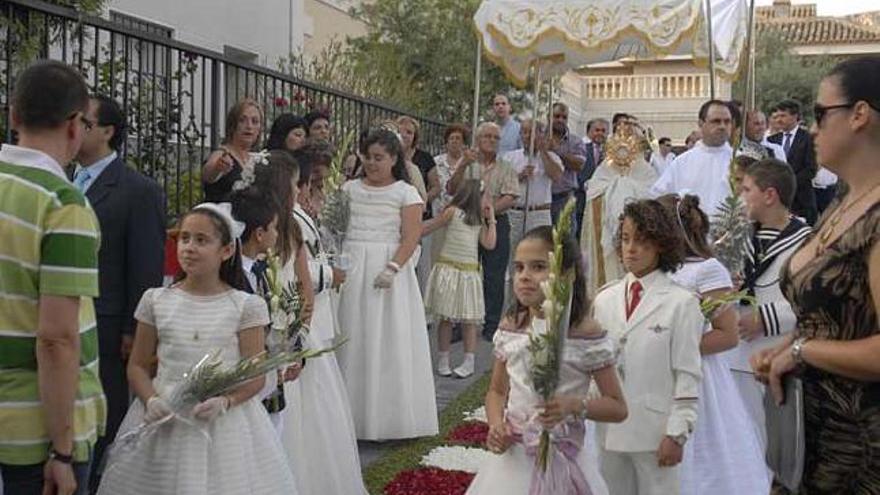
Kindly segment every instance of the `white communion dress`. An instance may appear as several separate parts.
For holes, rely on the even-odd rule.
[[[176,494],[199,495],[254,495],[297,494],[296,484],[277,435],[259,398],[255,397],[233,407],[210,422],[195,420],[193,425],[175,418],[163,424],[139,443],[136,449],[120,452],[109,460],[98,493],[102,495],[161,495]],[[192,295],[176,287],[148,289],[144,294],[135,314],[136,320],[156,327],[158,339],[158,371],[153,383],[159,395],[166,397],[193,365],[209,352],[219,348],[224,365],[232,365],[241,359],[238,334],[243,329],[268,325],[269,319],[265,302],[259,297],[231,289],[218,295],[204,296]],[[122,435],[143,423],[144,407],[140,400],[134,400],[117,434]]]
[[[402,207],[423,203],[416,189],[401,180],[385,187],[369,187],[360,180],[346,182],[343,187],[351,196],[351,217],[344,248],[352,263],[341,291],[338,316],[341,332],[350,340],[336,352],[349,397],[357,438],[375,441],[437,435],[438,421],[432,368],[423,302],[415,272],[418,250],[401,268],[388,289],[374,288],[374,281],[394,255],[400,244]]]
[[[286,407],[281,412],[283,425],[282,442],[289,459],[291,468],[295,474],[300,495],[346,494],[367,495],[362,478],[357,443],[346,389],[334,353],[328,353],[307,361],[298,379],[285,384]],[[298,206],[293,215],[299,223],[307,251],[309,270],[316,293],[309,334],[304,335],[303,347],[313,349],[333,346],[334,316],[330,301],[332,268],[322,262],[320,255],[323,251],[319,235],[314,223]],[[291,260],[281,273],[285,283],[296,280]]]
[[[716,353],[702,356],[702,378],[698,406],[698,420],[691,436],[685,445],[683,458],[680,470],[681,495],[710,495],[769,494],[771,481],[758,435],[731,373],[727,353]],[[690,258],[671,277],[676,283],[698,294],[720,289],[727,289],[733,285],[728,271],[717,259],[711,258],[705,260]],[[711,325],[707,323],[703,332],[711,330]]]
[[[505,414],[509,425],[515,433],[523,432],[529,420],[537,414],[543,400],[534,392],[529,374],[530,356],[527,347],[529,343],[529,332],[540,334],[546,331],[546,320],[534,318],[527,332],[515,332],[499,329],[494,336],[495,354],[497,359],[504,361],[509,378],[509,388],[508,400]],[[467,491],[467,495],[520,495],[528,495],[535,459],[528,455],[522,443],[514,443],[503,455],[495,456],[483,465]],[[615,364],[614,349],[611,339],[604,334],[595,338],[585,339],[568,338],[565,344],[558,390],[559,394],[571,394],[587,397],[592,372]],[[593,495],[608,495],[607,487],[601,476],[594,452],[588,443],[593,441],[593,435],[586,434],[583,447],[577,455],[577,463]]]

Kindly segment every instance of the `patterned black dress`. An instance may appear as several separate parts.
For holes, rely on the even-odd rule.
[[[806,456],[802,495],[844,495],[880,494],[880,383],[856,381],[809,367],[804,373]],[[820,255],[810,261],[796,273],[791,273],[789,263],[782,270],[781,287],[786,298],[791,304],[798,318],[797,335],[816,339],[848,341],[867,338],[880,333],[869,285],[868,261],[871,249],[880,238],[880,201],[874,205]],[[828,219],[839,205],[839,201],[831,205],[823,220]]]

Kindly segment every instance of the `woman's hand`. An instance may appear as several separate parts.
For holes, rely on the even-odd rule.
[[[782,405],[785,395],[782,381],[785,376],[794,370],[797,366],[791,351],[791,346],[789,346],[777,354],[771,361],[768,376],[768,384],[771,392],[777,405]]]
[[[486,442],[487,449],[496,454],[502,454],[514,443],[513,438],[506,423],[498,423],[490,426]]]
[[[580,413],[583,407],[582,398],[564,395],[560,395],[554,397],[544,405],[543,411],[539,415],[539,420],[544,427],[548,429],[552,428],[562,421],[575,414]]]
[[[781,353],[786,352],[790,355],[790,347],[793,341],[793,336],[789,336],[780,344],[774,347],[762,350],[752,355],[749,360],[752,369],[755,375],[755,379],[760,382],[765,384],[769,384],[771,370],[774,359]]]
[[[208,158],[205,164],[203,176],[204,182],[212,183],[216,181],[221,177],[232,170],[234,163],[232,156],[227,150],[221,148],[211,153]]]

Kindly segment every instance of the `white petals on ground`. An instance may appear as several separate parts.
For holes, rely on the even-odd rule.
[[[488,422],[486,413],[485,406],[482,406],[472,411],[463,413],[463,418],[465,422],[472,421],[477,421],[486,423]]]
[[[477,473],[482,465],[496,455],[484,449],[459,446],[442,446],[434,449],[422,458],[421,463],[424,466],[441,468],[447,470],[455,470],[473,473]]]

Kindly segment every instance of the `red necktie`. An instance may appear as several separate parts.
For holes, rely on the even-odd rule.
[[[626,309],[626,315],[628,321],[640,302],[642,290],[643,290],[642,286],[639,281],[634,281],[630,286],[630,293],[629,302]]]

